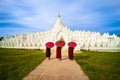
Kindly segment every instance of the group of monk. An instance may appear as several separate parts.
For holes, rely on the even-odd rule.
[[[73,47],[69,47],[68,50],[68,58],[71,60],[73,60],[73,56],[74,58],[73,53],[74,48]],[[62,47],[57,47],[56,50],[56,58],[60,60],[61,60],[62,55],[61,57],[61,51]],[[50,61],[51,52],[51,48],[46,48],[46,56]]]
[[[60,40],[55,43],[56,47],[56,58],[61,60],[61,50],[62,48],[65,44],[65,42]],[[69,42],[68,45],[69,46],[68,49],[68,58],[71,60],[73,60],[73,54],[74,46],[75,48],[77,44],[74,42]],[[54,43],[52,42],[47,42],[46,45],[46,57],[50,60],[51,53],[51,49],[54,45]]]

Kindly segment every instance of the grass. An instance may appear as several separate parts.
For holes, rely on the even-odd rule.
[[[90,79],[91,80],[120,80],[120,52],[101,52],[87,51],[83,51],[83,52],[79,54],[75,54],[74,56],[76,61],[82,68],[88,76]]]
[[[25,76],[39,64],[45,59],[45,55],[42,50],[28,50],[12,49],[4,49],[0,48],[0,80],[20,80]]]

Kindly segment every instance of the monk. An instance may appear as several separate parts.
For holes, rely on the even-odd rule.
[[[50,59],[51,53],[51,49],[46,47],[46,56],[48,59],[49,61]]]
[[[59,58],[61,61],[61,47],[57,47],[56,52],[56,58]]]
[[[68,50],[68,58],[71,60],[73,60],[73,56],[74,58],[73,53],[74,47],[69,47]]]

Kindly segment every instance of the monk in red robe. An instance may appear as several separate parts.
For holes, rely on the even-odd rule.
[[[56,52],[56,58],[59,58],[61,61],[61,47],[57,47]]]
[[[51,49],[46,47],[46,57],[50,60],[51,53]]]
[[[73,56],[74,58],[73,53],[74,47],[69,47],[68,50],[68,58],[71,60],[73,60]]]

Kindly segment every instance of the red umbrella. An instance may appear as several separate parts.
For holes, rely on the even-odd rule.
[[[57,41],[55,44],[57,47],[61,47],[65,45],[65,42],[60,40],[61,41]]]
[[[54,43],[52,42],[48,42],[45,44],[47,48],[52,48],[54,45]]]
[[[76,47],[78,45],[74,42],[69,42],[68,45],[70,47]]]

